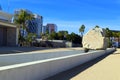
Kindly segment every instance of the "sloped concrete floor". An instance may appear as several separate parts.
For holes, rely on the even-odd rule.
[[[35,51],[48,49],[52,49],[52,48],[38,47],[0,47],[0,54],[5,54],[18,53],[28,52]]]
[[[49,78],[45,79],[46,80],[120,80],[120,49],[116,49],[118,50],[112,54],[104,56],[101,57],[96,59],[96,60],[91,61],[87,63],[76,67],[67,71],[65,71]]]
[[[0,54],[9,54],[18,53],[31,52],[52,52],[61,51],[65,51],[68,50],[66,51],[73,50],[82,50],[84,49],[80,47],[72,48],[55,48],[41,47],[0,47]]]

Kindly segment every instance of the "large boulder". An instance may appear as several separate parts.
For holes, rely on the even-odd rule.
[[[106,49],[107,47],[107,41],[108,41],[106,37],[105,36],[105,30],[100,28],[93,28],[93,29],[87,32],[83,37],[82,44],[83,44],[83,48],[92,49],[98,50],[99,49]]]

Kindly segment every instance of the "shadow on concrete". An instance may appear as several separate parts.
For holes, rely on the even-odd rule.
[[[69,80],[74,77],[78,74],[79,74],[83,71],[97,63],[107,57],[109,55],[104,55],[98,58],[88,62],[84,64],[78,66],[69,70],[62,72],[53,76],[43,80]]]
[[[112,55],[120,55],[120,53],[115,53]]]
[[[0,47],[0,54],[5,54],[18,53],[27,52],[36,51],[48,49],[53,49],[53,48],[39,47]]]

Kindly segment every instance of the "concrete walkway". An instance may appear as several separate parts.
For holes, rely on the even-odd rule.
[[[0,54],[6,54],[19,53],[27,52],[36,51],[49,49],[53,49],[52,48],[38,47],[0,47]]]
[[[88,63],[84,64],[80,66],[77,66],[77,67],[67,71],[61,73],[47,79],[45,80],[120,80],[120,49],[116,49],[118,50],[112,54],[108,56],[101,57]]]
[[[77,50],[82,50],[84,49],[79,47],[75,48],[55,48],[41,47],[0,47],[0,54],[9,54],[18,53],[31,52],[51,52],[64,51]]]

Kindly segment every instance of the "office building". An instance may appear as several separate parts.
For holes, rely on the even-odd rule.
[[[42,33],[45,34],[46,32],[46,28],[47,30],[46,26],[42,26]]]
[[[50,32],[49,33],[49,34],[53,32],[57,32],[57,25],[55,24],[48,23],[46,26],[46,31]]]
[[[15,14],[19,14],[21,10],[23,10],[27,12],[29,14],[33,15],[34,19],[30,20],[27,20],[26,23],[28,30],[30,33],[34,33],[37,34],[38,37],[40,37],[40,35],[42,32],[43,21],[43,17],[37,14],[34,14],[30,11],[26,9],[18,9],[20,10],[15,10]]]
[[[39,38],[40,36],[40,35],[42,32],[43,21],[43,17],[37,14],[34,14],[34,19],[32,20],[30,20],[26,23],[28,23],[28,26],[29,32],[36,33]]]

